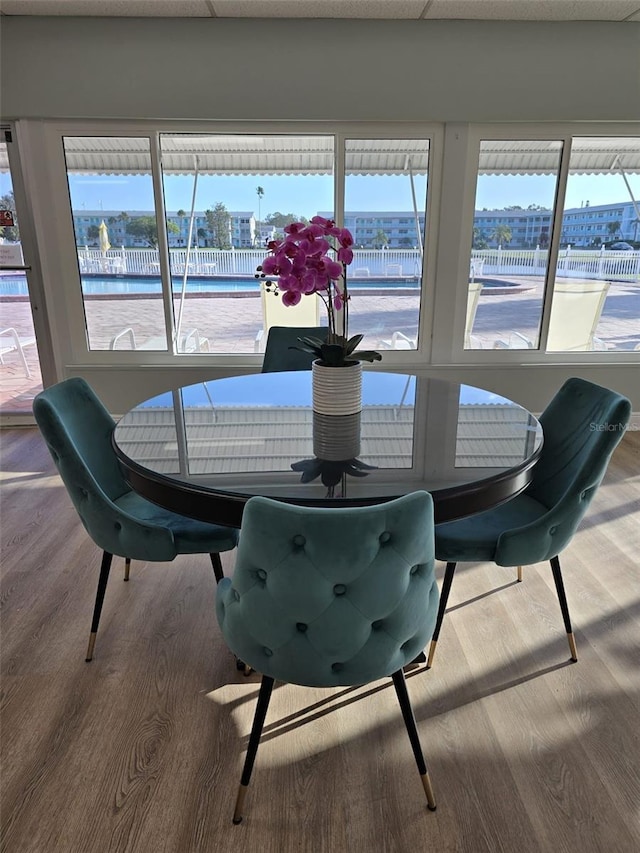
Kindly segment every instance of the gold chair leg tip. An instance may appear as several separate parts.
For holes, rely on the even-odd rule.
[[[241,783],[239,787],[232,821],[235,826],[241,823],[243,818],[242,814],[243,810],[245,795],[246,797],[247,787]]]
[[[428,772],[423,775],[421,773],[421,779],[426,797],[429,810],[434,811],[436,810],[437,806],[430,778]]]
[[[89,662],[92,660],[96,639],[96,633],[91,633],[88,647],[86,655],[85,662]]]
[[[571,655],[571,662],[577,662],[578,659],[577,654],[577,650],[575,640],[573,633],[569,633],[567,634]]]
[[[432,640],[430,644],[426,665],[426,668],[429,669],[431,668],[436,649],[437,641]]]

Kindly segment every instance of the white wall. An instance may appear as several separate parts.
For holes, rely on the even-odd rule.
[[[5,117],[83,117],[177,118],[478,121],[599,120],[631,120],[640,118],[640,24],[587,22],[381,21],[82,18],[4,17],[1,29],[1,108]]]

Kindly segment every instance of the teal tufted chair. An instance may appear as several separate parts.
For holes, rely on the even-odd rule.
[[[290,348],[298,346],[300,337],[314,337],[326,341],[328,333],[328,326],[312,327],[285,327],[273,326],[269,329],[261,373],[264,372],[311,370],[312,363],[315,358],[314,354]]]
[[[578,660],[558,555],[571,541],[605,473],[610,457],[623,435],[630,418],[631,406],[629,400],[615,392],[578,378],[566,380],[540,417],[544,435],[541,457],[534,468],[532,482],[522,494],[500,506],[468,518],[436,525],[436,558],[447,563],[436,626],[430,647],[427,665],[431,666],[457,562],[491,561],[501,566],[518,568],[517,580],[522,580],[522,566],[550,560],[573,662]]]
[[[418,655],[431,637],[436,615],[438,595],[434,575],[433,504],[429,493],[417,492],[380,505],[340,509],[299,507],[260,497],[250,498],[245,507],[233,580],[225,577],[218,586],[217,615],[225,640],[235,655],[262,674],[262,682],[233,820],[239,823],[274,680],[309,686],[328,687],[363,684],[387,676],[392,676],[430,809],[436,806],[421,748],[402,669]]]
[[[158,562],[171,561],[179,554],[209,553],[217,581],[224,577],[219,553],[235,548],[238,532],[229,528],[205,523],[184,517],[159,507],[133,492],[122,473],[110,440],[116,423],[86,381],[80,378],[72,378],[46,389],[35,397],[33,408],[35,418],[70,497],[88,534],[103,553],[86,661],[92,659],[101,611],[113,555],[126,557],[125,580],[129,578],[130,559]]]

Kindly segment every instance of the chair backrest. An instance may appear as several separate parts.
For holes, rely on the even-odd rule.
[[[78,377],[66,380],[46,389],[35,397],[33,406],[34,416],[66,488],[87,532],[99,547],[110,553],[135,559],[171,560],[176,554],[171,531],[151,522],[139,521],[117,507],[115,501],[132,491],[122,473],[111,443],[111,439],[115,424],[110,414],[85,380]]]
[[[269,329],[262,368],[262,372],[311,370],[315,354],[289,348],[299,346],[299,338],[307,336],[314,337],[326,341],[328,333],[328,326],[302,327],[291,327],[273,326]]]
[[[631,402],[618,393],[578,378],[571,378],[564,383],[540,417],[544,435],[544,442],[540,458],[533,471],[533,478],[525,493],[548,509],[546,515],[527,527],[504,534],[499,538],[496,562],[501,565],[515,565],[520,562],[509,562],[512,556],[509,549],[516,546],[519,536],[531,536],[536,550],[531,552],[530,562],[544,561],[558,554],[571,540],[605,474],[610,458],[623,435],[631,417]]]
[[[303,295],[298,305],[286,306],[282,300],[282,295],[271,290],[267,290],[265,281],[261,281],[261,297],[263,316],[263,325],[266,333],[272,326],[318,326],[320,321],[320,309],[321,299],[315,294]]]
[[[476,282],[470,282],[468,286],[468,294],[465,325],[464,344],[465,348],[471,348],[471,335],[475,319],[479,299],[482,289],[482,283]]]
[[[262,673],[282,681],[319,686],[361,684],[393,673],[415,658],[432,636],[439,597],[434,575],[433,499],[427,492],[417,492],[383,504],[339,509],[294,506],[262,497],[250,498],[245,507],[233,579],[220,582],[217,609],[222,631],[233,653]]]
[[[557,282],[553,290],[553,297],[547,344],[547,351],[586,351],[594,349],[594,338],[610,285],[609,281]]]

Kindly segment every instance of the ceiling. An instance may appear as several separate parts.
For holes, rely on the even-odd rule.
[[[307,19],[320,18],[349,19],[444,20],[579,21],[640,22],[640,0],[320,0],[204,0],[0,0],[0,16],[84,16],[117,17],[240,18],[272,18]]]

